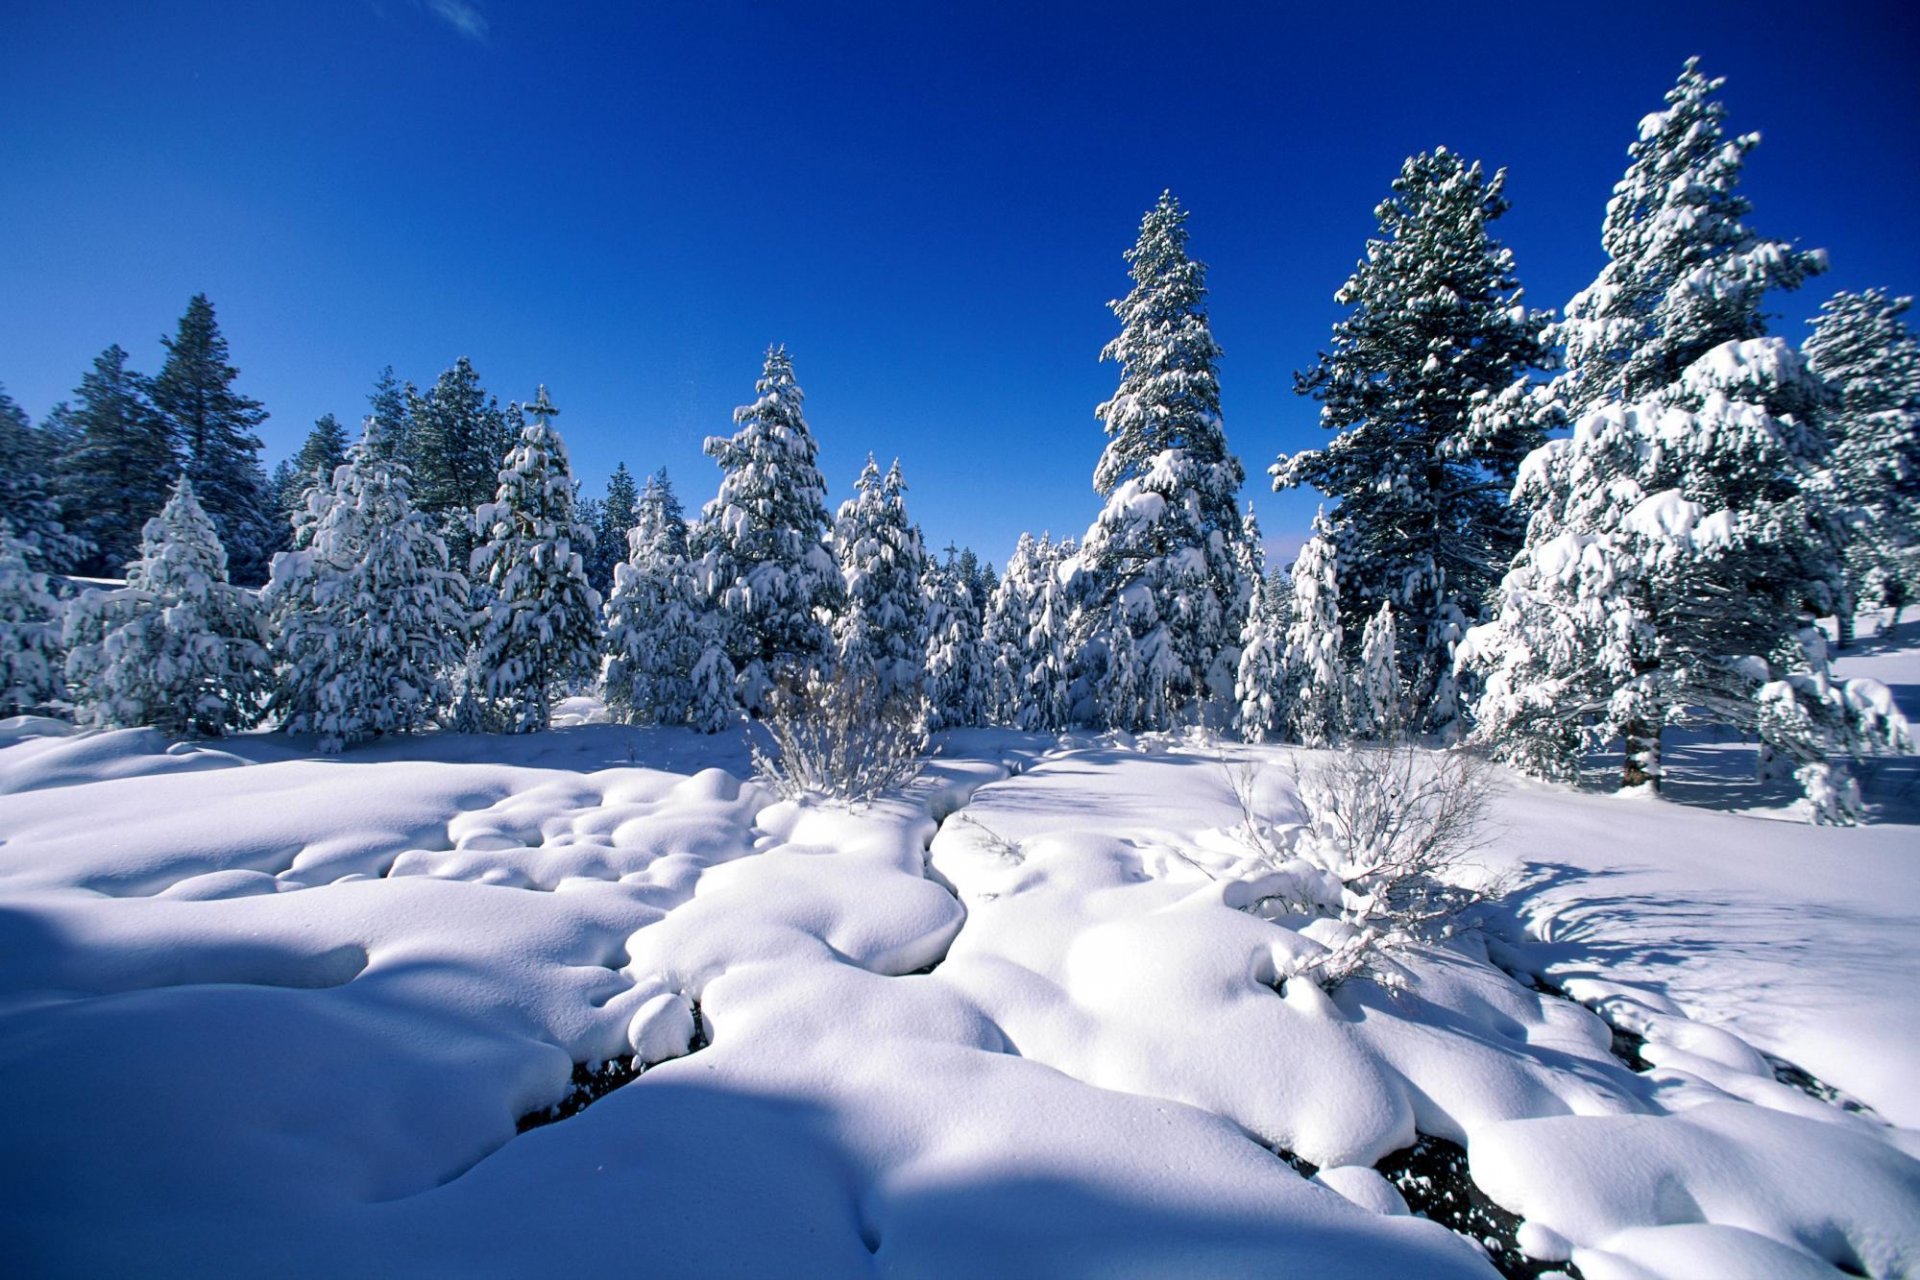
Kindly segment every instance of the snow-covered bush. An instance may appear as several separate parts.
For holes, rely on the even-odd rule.
[[[769,752],[756,741],[752,748],[757,771],[785,796],[820,794],[851,803],[862,803],[913,778],[921,769],[928,736],[926,700],[918,691],[899,691],[883,696],[873,673],[859,670],[830,674],[808,669],[804,674],[776,683],[767,693],[761,722],[773,747]]]
[[[151,726],[167,732],[217,735],[258,722],[270,672],[265,613],[255,595],[228,583],[225,553],[211,521],[195,499],[190,481],[182,476],[162,512],[144,526],[141,557],[127,565],[125,587],[86,592],[70,604],[65,618],[66,675],[81,722],[116,727]]]
[[[0,521],[0,718],[49,710],[61,695],[59,640],[60,605],[49,589],[46,575],[29,568],[29,548]]]
[[[294,516],[295,549],[275,555],[263,600],[270,612],[279,676],[275,704],[288,731],[317,733],[321,752],[334,752],[363,739],[425,728],[452,699],[448,674],[459,666],[465,649],[467,581],[448,567],[445,543],[411,502],[409,473],[379,442],[380,427],[369,418],[367,437],[328,478],[308,489],[304,505]]]
[[[1318,754],[1295,762],[1290,775],[1306,822],[1279,824],[1257,804],[1259,770],[1251,765],[1229,766],[1227,775],[1244,814],[1240,836],[1252,855],[1249,909],[1270,917],[1310,917],[1301,929],[1327,947],[1284,976],[1308,978],[1329,990],[1354,977],[1370,977],[1392,988],[1405,981],[1393,954],[1442,942],[1468,922],[1471,911],[1499,891],[1465,863],[1485,842],[1494,781],[1485,759],[1459,750],[1435,751],[1404,742]]]

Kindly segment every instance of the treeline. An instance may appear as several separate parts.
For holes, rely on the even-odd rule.
[[[1298,390],[1319,400],[1330,441],[1272,465],[1274,487],[1314,486],[1331,501],[1289,574],[1269,573],[1222,422],[1203,266],[1187,253],[1186,213],[1168,193],[1143,218],[1107,358],[1120,369],[1116,394],[1096,410],[1108,438],[1092,480],[1105,505],[1082,539],[1024,536],[1001,578],[964,556],[931,559],[906,511],[904,477],[871,462],[832,517],[790,359],[774,348],[733,436],[706,442],[723,475],[716,496],[690,521],[662,474],[637,491],[622,468],[597,512],[578,500],[547,399],[498,410],[463,360],[424,395],[384,377],[359,444],[325,422],[278,483],[290,541],[251,616],[219,570],[219,545],[246,522],[189,465],[151,471],[182,478],[121,591],[82,596],[63,623],[71,701],[98,723],[158,722],[156,705],[101,692],[123,618],[170,616],[164,582],[204,582],[204,616],[223,618],[226,667],[194,677],[206,729],[272,715],[333,745],[437,721],[475,728],[539,728],[560,693],[597,681],[616,716],[716,730],[834,677],[887,708],[924,699],[927,723],[1160,730],[1199,724],[1316,744],[1417,734],[1448,743],[1471,734],[1517,766],[1565,778],[1595,746],[1623,744],[1626,785],[1659,786],[1663,729],[1696,718],[1732,725],[1759,739],[1765,767],[1793,772],[1823,819],[1850,821],[1860,807],[1845,759],[1907,746],[1905,726],[1882,686],[1834,680],[1814,617],[1836,615],[1844,642],[1862,604],[1904,605],[1920,579],[1920,346],[1903,318],[1909,302],[1872,291],[1834,296],[1800,349],[1766,333],[1763,298],[1824,271],[1825,256],[1753,233],[1737,178],[1757,135],[1727,136],[1715,82],[1689,62],[1659,111],[1644,121],[1602,225],[1607,267],[1559,316],[1524,306],[1513,257],[1491,230],[1507,209],[1503,178],[1442,148],[1410,158],[1377,211],[1380,230],[1337,298],[1350,309]],[[126,528],[32,495],[9,506],[9,600],[75,545]],[[170,457],[200,457],[191,441],[156,389],[145,398]],[[66,694],[14,678],[11,706],[41,705]],[[32,625],[55,652],[46,622],[12,624],[15,671]],[[184,577],[169,562],[175,544],[197,547]],[[251,455],[234,427],[226,456]]]

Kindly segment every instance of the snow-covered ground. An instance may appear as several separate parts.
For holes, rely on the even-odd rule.
[[[1880,766],[1869,781],[1877,825],[1838,831],[1795,823],[1785,796],[1740,782],[1747,760],[1709,742],[1683,747],[1671,799],[1648,802],[1506,778],[1487,863],[1518,883],[1481,933],[1412,963],[1408,990],[1278,980],[1314,939],[1237,909],[1240,814],[1227,766],[1254,766],[1271,817],[1295,817],[1289,750],[960,733],[908,796],[858,812],[780,800],[753,782],[740,740],[606,725],[582,704],[556,732],[515,739],[436,735],[316,759],[272,734],[187,746],[142,730],[78,736],[42,720],[0,726],[0,1238],[18,1274],[1251,1275],[1494,1275],[1479,1248],[1404,1209],[1428,1192],[1397,1151],[1464,1145],[1478,1186],[1524,1220],[1519,1243],[1588,1277],[1908,1274],[1920,1265],[1920,1132],[1920,941],[1920,780],[1906,761]],[[1919,625],[1898,646],[1870,635],[1842,669],[1887,679],[1920,712]],[[548,1124],[578,1063],[652,1063],[637,1079]],[[1779,1081],[1769,1053],[1844,1093],[1831,1102]]]

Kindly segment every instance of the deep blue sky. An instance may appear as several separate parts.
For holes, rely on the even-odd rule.
[[[1296,546],[1316,499],[1268,494],[1263,472],[1275,454],[1320,440],[1315,405],[1290,389],[1339,314],[1331,299],[1373,231],[1372,211],[1407,153],[1440,144],[1509,170],[1513,210],[1500,224],[1532,303],[1558,307],[1599,269],[1599,219],[1636,127],[1693,52],[1727,84],[1732,127],[1766,134],[1746,174],[1758,231],[1830,249],[1834,271],[1775,306],[1789,338],[1835,287],[1920,292],[1920,24],[1910,3],[1455,5],[759,3],[510,3],[506,0],[279,0],[222,4],[10,0],[0,10],[0,381],[36,417],[71,390],[97,351],[117,340],[147,372],[192,292],[212,296],[246,391],[267,403],[268,465],[291,452],[320,412],[356,421],[381,365],[423,385],[464,352],[503,401],[548,383],[589,493],[624,459],[637,474],[667,464],[691,510],[711,495],[718,475],[699,447],[745,399],[770,340],[791,347],[834,497],[844,496],[867,450],[904,459],[912,509],[935,547],[953,539],[1003,559],[1022,528],[1079,533],[1098,508],[1088,480],[1103,439],[1093,413],[1117,375],[1097,361],[1141,212],[1169,185],[1189,208],[1193,252],[1208,263],[1228,430],[1272,542]]]

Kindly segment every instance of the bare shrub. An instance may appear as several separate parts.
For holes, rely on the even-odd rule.
[[[1487,842],[1495,778],[1485,759],[1460,751],[1431,751],[1405,742],[1375,747],[1356,747],[1295,762],[1289,772],[1307,821],[1276,824],[1256,798],[1260,772],[1255,765],[1228,766],[1228,779],[1243,813],[1241,836],[1253,862],[1256,893],[1247,908],[1260,913],[1304,914],[1340,922],[1340,929],[1319,930],[1330,949],[1302,963],[1291,976],[1307,976],[1328,990],[1356,976],[1367,976],[1395,988],[1405,975],[1390,955],[1451,937],[1476,906],[1501,892],[1499,884],[1469,883],[1465,862]]]
[[[918,692],[881,697],[871,674],[809,671],[776,683],[766,696],[762,724],[771,743],[770,751],[754,740],[752,753],[757,772],[783,796],[825,795],[851,803],[863,803],[912,779],[920,771],[928,738],[926,697]]]

